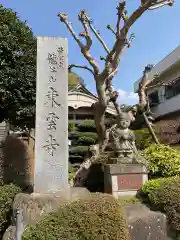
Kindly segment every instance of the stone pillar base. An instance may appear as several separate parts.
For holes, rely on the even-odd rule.
[[[142,186],[148,179],[148,173],[145,165],[141,164],[108,164],[110,165],[105,165],[104,170],[104,185],[105,193],[111,194],[115,197],[117,198],[120,196],[135,196]]]
[[[19,209],[21,213],[20,220],[19,218],[18,225],[18,231],[21,235],[25,228],[29,225],[34,225],[40,220],[47,214],[56,211],[60,206],[77,200],[84,199],[90,196],[91,193],[86,189],[84,188],[77,188],[73,187],[65,190],[60,191],[52,193],[39,193],[25,194],[23,193],[17,194],[14,200],[13,204],[13,208],[12,225],[8,228],[4,234],[3,239],[4,240],[10,240],[8,239],[16,240],[16,233],[17,229],[16,226],[16,210]]]

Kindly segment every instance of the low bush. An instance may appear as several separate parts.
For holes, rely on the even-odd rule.
[[[96,140],[90,137],[83,136],[78,139],[78,144],[81,145],[92,145],[96,143]]]
[[[68,130],[69,132],[74,131],[75,131],[77,127],[76,128],[76,123],[72,121],[69,121],[68,126]]]
[[[114,240],[120,239],[123,240],[130,240],[130,238],[127,226],[122,208],[118,201],[113,198],[112,196],[104,194],[92,194],[91,198],[86,199],[71,203],[61,207],[57,212],[51,214],[39,222],[34,226],[26,229],[22,237],[22,240],[45,240],[43,239],[54,240],[58,239],[65,240],[91,240],[95,239]]]
[[[172,230],[173,230],[180,233],[180,184],[180,177],[175,177],[173,178],[168,178],[164,181],[163,181],[159,184],[159,188],[157,185],[152,191],[149,192],[148,196],[151,203],[154,206],[159,210],[165,212]]]
[[[160,177],[169,177],[179,175],[180,177],[180,150],[178,149],[174,149],[168,146],[164,145],[160,145],[152,144],[152,145],[145,149],[146,150],[141,151],[141,153],[147,161],[148,166],[150,173],[151,176]]]
[[[78,130],[81,132],[96,132],[96,128],[95,125],[94,120],[86,120],[84,121],[78,125]]]
[[[9,184],[9,185],[0,186],[0,237],[1,237],[6,228],[9,226],[10,222],[11,215],[12,211],[12,205],[15,195],[22,191],[21,190],[18,186],[17,186],[13,184]]]
[[[69,152],[72,156],[73,155],[85,156],[85,155],[87,152],[89,147],[87,146],[78,146],[70,148]]]
[[[152,179],[148,181],[143,185],[141,190],[144,195],[149,196],[149,194],[153,191],[157,189],[159,189],[161,183],[164,183],[168,179],[170,178],[158,178],[156,179]]]
[[[152,144],[154,143],[154,142],[150,134],[148,129],[146,128],[143,129],[135,130],[134,131],[136,139],[136,145],[139,150],[142,150],[148,147]]]

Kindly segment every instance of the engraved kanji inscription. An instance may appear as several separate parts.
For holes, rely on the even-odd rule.
[[[57,50],[57,51],[59,54],[60,55],[64,54],[64,48],[63,47],[59,47]]]
[[[54,53],[48,53],[48,55],[47,59],[49,63],[49,64],[53,65],[57,65],[58,61],[57,63],[57,55]]]
[[[54,156],[54,154],[59,146],[59,144],[56,140],[55,137],[53,137],[50,133],[48,140],[47,140],[45,145],[42,147],[47,151],[49,155]]]
[[[57,70],[56,66],[50,66],[50,72],[56,73],[57,71]]]
[[[56,82],[56,77],[52,76],[50,76],[49,79],[49,83]]]
[[[60,107],[61,105],[61,104],[57,102],[57,98],[59,95],[57,90],[56,90],[52,87],[50,87],[47,94],[46,95],[48,100],[45,102],[45,104],[46,106],[49,102],[52,108],[56,107],[54,106]]]
[[[47,130],[50,131],[56,130],[57,120],[59,120],[59,117],[53,112],[49,112],[48,116],[46,117],[47,125]]]
[[[51,66],[50,65],[50,70],[51,72],[55,72],[57,71],[56,67],[63,68],[64,66],[64,48],[62,47],[60,47],[57,49],[57,53],[53,52],[54,53],[48,53],[48,57],[47,58],[48,62]]]

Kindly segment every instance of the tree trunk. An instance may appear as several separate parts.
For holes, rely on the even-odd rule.
[[[98,136],[99,142],[100,152],[102,148],[105,140],[106,139],[106,135],[105,118],[105,114],[107,107],[108,101],[108,97],[107,99],[105,88],[106,90],[105,80],[97,77],[96,80],[96,87],[99,101],[94,104],[94,112],[95,116],[94,116],[96,128]]]
[[[156,144],[160,144],[160,143],[151,125],[147,117],[145,112],[143,112],[143,115],[146,123],[149,131],[152,137],[152,138]]]

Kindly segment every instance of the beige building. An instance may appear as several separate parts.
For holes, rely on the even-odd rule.
[[[83,84],[79,84],[74,88],[69,91],[68,96],[69,117],[69,120],[73,120],[78,123],[86,119],[94,119],[94,115],[92,107],[92,105],[98,101],[98,98],[87,89]],[[117,114],[115,109],[111,104],[107,109],[106,113],[106,117],[108,118],[116,115]]]
[[[168,115],[173,114],[180,115],[180,46],[179,46],[173,51],[157,64],[155,65],[149,74],[150,81],[151,79],[152,81],[155,74],[159,74],[160,78],[160,82],[161,80],[163,82],[163,86],[156,87],[152,88],[148,91],[148,96],[150,104],[151,109],[154,114],[156,119],[167,117]],[[137,93],[138,91],[140,79],[134,83],[134,92]]]

